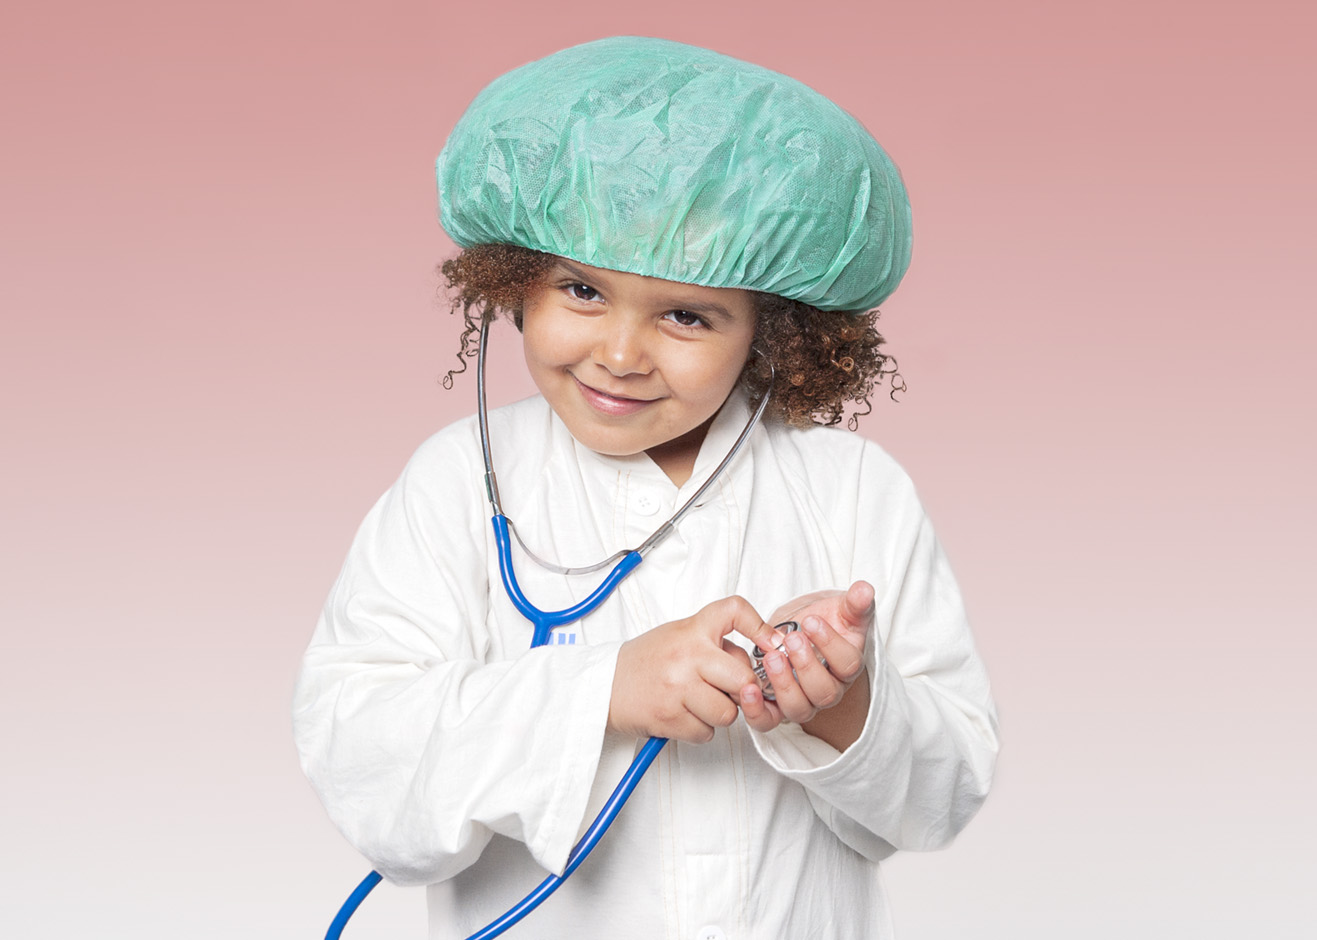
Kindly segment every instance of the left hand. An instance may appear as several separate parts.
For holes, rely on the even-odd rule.
[[[785,635],[786,656],[776,649],[783,643],[783,635],[766,627],[751,639],[766,652],[764,660],[777,702],[765,701],[758,686],[742,688],[739,703],[748,724],[758,730],[767,730],[785,719],[804,725],[833,716],[820,715],[842,703],[851,687],[865,674],[864,651],[874,624],[874,588],[865,581],[856,581],[847,591],[832,590],[815,592],[796,599],[778,608],[769,619],[769,624],[793,620],[801,624],[801,631]],[[848,714],[836,716],[841,728],[805,728],[835,745],[834,737],[849,743],[858,737],[868,705],[868,681],[864,681],[863,710],[851,707],[841,710]]]

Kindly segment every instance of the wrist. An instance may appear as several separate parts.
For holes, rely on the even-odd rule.
[[[807,733],[824,741],[839,751],[844,751],[859,738],[863,731],[868,712],[871,697],[869,672],[866,666],[854,680],[837,703],[830,708],[821,710],[811,719],[800,726]]]

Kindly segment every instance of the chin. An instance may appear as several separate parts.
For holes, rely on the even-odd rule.
[[[626,457],[635,456],[642,453],[653,445],[641,446],[619,442],[605,438],[601,439],[585,435],[579,435],[573,434],[577,441],[590,450],[601,455],[612,457]]]

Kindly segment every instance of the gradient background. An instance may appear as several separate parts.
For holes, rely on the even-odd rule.
[[[1314,19],[1312,3],[1128,2],[725,3],[505,2],[489,14],[434,2],[144,2],[11,4],[0,23],[3,418],[2,573],[3,935],[29,937],[317,937],[367,866],[335,833],[296,766],[287,710],[299,656],[359,520],[424,436],[473,408],[473,382],[439,389],[458,331],[435,300],[434,264],[452,250],[436,224],[432,160],[465,103],[496,74],[568,44],[622,32],[692,41],[787,72],[831,96],[871,128],[903,168],[916,210],[916,261],[882,321],[911,389],[898,405],[883,400],[862,426],[913,473],[961,578],[1002,711],[1005,747],[996,791],[951,852],[897,857],[886,868],[902,938],[1312,937],[1314,928],[1314,591],[1314,258]],[[354,921],[353,937],[423,937],[424,893],[384,886]],[[506,338],[500,401],[527,389]]]

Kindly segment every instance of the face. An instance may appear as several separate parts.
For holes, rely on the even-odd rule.
[[[601,454],[620,456],[646,452],[679,484],[689,473],[708,425],[732,390],[747,359],[755,330],[755,315],[749,291],[701,287],[593,267],[561,259],[552,268],[542,286],[528,296],[523,313],[523,337],[526,362],[535,384],[578,442]]]

